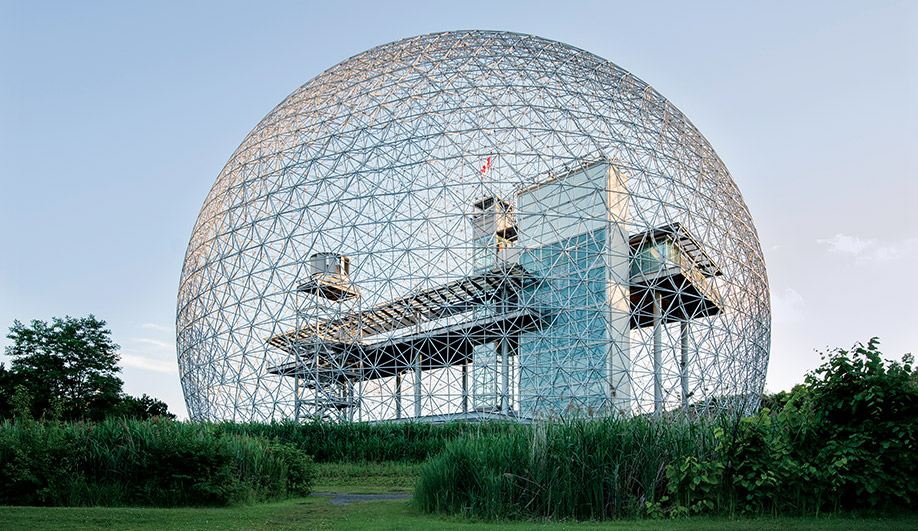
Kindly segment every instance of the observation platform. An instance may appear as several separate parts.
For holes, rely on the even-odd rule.
[[[629,241],[632,252],[630,299],[632,311],[631,328],[641,328],[654,325],[654,299],[659,296],[662,322],[686,321],[718,314],[722,310],[723,299],[709,278],[723,274],[693,237],[678,222],[632,236]]]
[[[431,370],[462,364],[471,360],[473,348],[478,345],[535,328],[541,320],[539,312],[519,304],[522,288],[535,281],[534,277],[519,265],[505,264],[487,271],[364,310],[352,312],[283,334],[271,337],[268,343],[300,359],[270,367],[267,372],[278,375],[307,377],[303,383],[309,387],[389,377],[409,369]]]
[[[517,263],[504,262],[488,270],[363,310],[352,311],[269,338],[267,343],[291,355],[291,360],[268,368],[270,374],[302,378],[302,386],[315,388],[397,376],[408,370],[425,371],[466,364],[472,360],[474,347],[503,338],[515,338],[519,333],[539,328],[551,310],[539,309],[521,304],[523,288],[534,284],[539,280]],[[631,255],[630,286],[631,328],[653,327],[655,323],[688,322],[698,318],[716,315],[722,311],[723,300],[710,278],[723,274],[685,228],[675,223],[630,236]],[[317,294],[334,301],[355,297],[356,293],[343,278],[316,275],[299,285],[298,290]],[[353,403],[344,399],[330,406],[339,409],[353,407]]]

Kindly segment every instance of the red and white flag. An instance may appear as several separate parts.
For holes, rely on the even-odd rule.
[[[482,166],[481,171],[482,175],[486,174],[490,169],[491,165],[491,159],[490,155],[487,159],[486,163]]]

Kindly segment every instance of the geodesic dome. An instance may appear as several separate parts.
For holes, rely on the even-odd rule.
[[[752,220],[735,182],[711,147],[682,113],[640,79],[604,59],[574,47],[536,37],[505,32],[463,31],[420,36],[377,47],[338,64],[300,87],[262,120],[228,161],[204,203],[187,250],[178,297],[177,346],[181,379],[191,419],[258,421],[283,418],[376,421],[406,419],[541,418],[572,413],[619,414],[755,406],[763,388],[770,341],[770,310],[765,264]]]

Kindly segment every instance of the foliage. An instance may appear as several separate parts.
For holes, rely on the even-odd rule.
[[[219,425],[182,423],[161,419],[146,421],[112,419],[97,423],[75,422],[4,421],[0,426],[0,504],[31,505],[151,505],[155,506],[222,505],[241,502],[268,500],[309,494],[313,475],[311,458],[300,450],[258,437],[226,433]]]
[[[34,319],[29,327],[16,320],[6,336],[13,342],[4,352],[13,359],[9,371],[0,364],[0,417],[23,417],[22,404],[29,404],[28,416],[73,420],[79,419],[100,420],[110,416],[119,416],[143,419],[159,416],[175,417],[168,412],[166,404],[146,395],[140,398],[131,397],[122,392],[123,381],[116,375],[120,372],[118,346],[114,343],[104,321],[90,315],[84,318],[53,318],[51,323]]]
[[[786,508],[798,492],[784,492],[791,486],[784,482],[791,477],[794,466],[787,440],[782,431],[783,425],[775,420],[769,410],[764,409],[758,415],[740,420],[732,434],[724,439],[719,454],[725,468],[724,487],[729,493],[730,512],[759,514],[777,513],[779,508]]]
[[[470,514],[483,518],[504,518],[509,517],[589,520],[638,516],[645,513],[646,503],[660,501],[667,492],[666,466],[688,454],[711,457],[716,445],[714,426],[702,420],[692,423],[671,419],[638,417],[629,419],[573,419],[562,422],[513,425],[508,434],[477,434],[452,441],[443,452],[423,465],[415,492],[415,502],[422,511]]]
[[[32,417],[32,395],[24,385],[19,384],[15,386],[13,394],[10,400],[10,405],[14,418],[22,420],[30,420]]]
[[[772,411],[779,411],[785,408],[790,402],[792,398],[798,396],[806,391],[806,386],[803,384],[797,384],[789,391],[782,391],[771,394],[764,394],[761,399],[760,408]]]
[[[667,488],[669,495],[661,498],[661,502],[673,501],[672,514],[698,514],[714,511],[719,504],[724,466],[721,461],[700,461],[694,456],[686,456],[672,465],[666,467]],[[661,507],[659,515],[663,516]]]
[[[709,419],[675,415],[531,424],[371,424],[357,423],[187,424],[168,422],[109,421],[95,424],[29,421],[26,414],[0,428],[0,503],[81,504],[218,504],[277,497],[306,491],[313,475],[306,454],[314,452],[321,463],[395,462],[409,464],[421,462],[414,503],[425,512],[445,512],[484,518],[538,518],[587,520],[630,517],[672,518],[687,515],[814,515],[826,512],[916,510],[918,505],[918,380],[910,355],[897,362],[884,362],[875,339],[866,344],[826,353],[824,365],[809,375],[805,384],[764,403],[770,405],[753,417]],[[28,411],[29,394],[18,393],[19,410]]]
[[[118,402],[122,383],[117,377],[118,346],[110,339],[110,331],[105,328],[105,323],[91,315],[85,318],[55,318],[49,323],[34,319],[29,327],[15,320],[7,336],[13,343],[4,353],[13,358],[10,371],[32,394],[34,408],[43,411],[49,408],[53,399],[58,396],[65,401],[65,415],[70,417],[86,415],[92,418],[101,418],[101,412],[111,408]]]
[[[51,505],[60,494],[60,487],[71,482],[76,464],[75,456],[78,444],[75,434],[66,430],[61,430],[57,424],[43,423],[27,420],[19,420],[15,424],[4,421],[0,426],[0,504],[9,505]]]
[[[317,462],[372,462],[393,461],[418,463],[442,451],[448,441],[473,433],[489,433],[500,434],[508,431],[512,428],[506,423],[473,424],[460,422],[437,424],[418,422],[392,423],[343,423],[311,422],[301,424],[286,421],[267,424],[254,423],[246,424],[225,423],[222,428],[232,433],[245,433],[273,439],[301,448],[314,457]]]
[[[172,419],[176,416],[169,412],[167,404],[144,393],[142,397],[138,398],[128,395],[123,395],[121,402],[113,409],[114,416],[125,418],[131,418],[141,420],[146,420],[158,417],[163,417]]]
[[[447,444],[443,452],[423,465],[415,496],[417,506],[424,511],[472,515],[482,518],[604,519],[641,515],[652,518],[675,517],[692,514],[731,515],[781,515],[864,510],[877,511],[918,510],[918,380],[910,354],[898,362],[884,362],[876,338],[866,344],[824,353],[824,364],[806,377],[806,384],[762,400],[767,406],[752,418],[682,419],[677,415],[598,421],[579,420],[514,427],[505,435],[471,432]]]
[[[824,364],[807,377],[809,407],[812,420],[808,444],[804,449],[816,467],[838,469],[834,503],[847,507],[878,508],[918,505],[918,387],[911,354],[904,356],[901,362],[885,363],[878,348],[880,342],[874,337],[867,345],[857,344],[850,350],[835,350],[824,355]]]

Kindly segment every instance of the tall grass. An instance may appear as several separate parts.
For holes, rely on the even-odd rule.
[[[915,443],[918,425],[913,419],[832,431],[809,407],[799,408],[791,404],[775,414],[767,409],[750,418],[723,417],[715,419],[646,418],[582,420],[510,426],[504,435],[480,432],[450,441],[442,453],[421,465],[414,501],[421,511],[471,515],[484,519],[531,518],[594,520],[641,516],[656,517],[702,514],[721,515],[817,515],[823,512],[858,511],[918,511],[918,462]]]
[[[229,433],[256,435],[292,445],[312,455],[316,462],[376,462],[393,461],[419,463],[441,452],[449,441],[471,434],[487,434],[498,436],[513,429],[506,423],[494,423],[474,424],[459,422],[443,424],[434,424],[419,422],[393,423],[337,423],[315,422],[300,424],[288,422],[265,424],[241,424],[227,423],[220,426]]]
[[[450,442],[441,454],[422,465],[414,501],[422,511],[475,515],[482,518],[535,517],[556,519],[565,518],[591,520],[642,515],[667,493],[667,467],[689,454],[704,459],[713,454],[717,444],[714,422],[701,420],[689,422],[656,420],[638,417],[629,419],[569,420],[563,422],[508,426],[504,434],[478,433]]]
[[[382,462],[331,462],[315,464],[315,488],[325,490],[335,490],[343,486],[376,489],[412,490],[415,485],[420,465],[415,463],[388,461]]]
[[[497,436],[511,428],[501,423],[479,425],[463,423],[436,425],[424,423],[341,424],[284,422],[267,424],[189,423],[162,421],[109,420],[101,423],[7,422],[0,424],[0,504],[65,505],[152,505],[156,506],[215,505],[280,498],[289,494],[307,494],[312,477],[311,456],[320,462],[344,463],[391,462],[416,464],[442,451],[448,442],[475,432]]]
[[[20,422],[3,422],[0,426],[0,504],[25,505],[109,506],[130,505],[173,506],[216,505],[275,499],[287,496],[308,494],[312,478],[312,461],[305,453],[290,446],[243,433],[227,433],[220,425],[183,423],[165,420],[110,420],[98,423]]]

